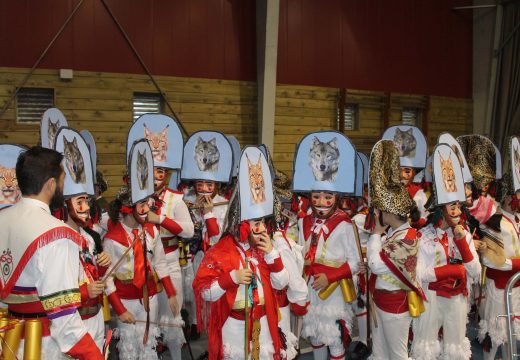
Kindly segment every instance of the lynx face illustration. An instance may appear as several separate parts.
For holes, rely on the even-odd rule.
[[[138,151],[138,156],[136,162],[136,166],[138,185],[141,191],[148,187],[148,162],[145,155],[145,151],[142,152]]]
[[[216,138],[212,138],[210,141],[205,141],[199,136],[195,149],[195,153],[194,157],[196,161],[199,170],[201,171],[218,172],[218,164],[220,157],[220,153],[218,148],[216,144]]]
[[[452,160],[450,156],[445,160],[440,154],[440,160],[444,190],[447,192],[455,192],[457,191],[455,175]]]
[[[335,182],[337,173],[338,172],[340,152],[337,146],[337,140],[335,137],[328,142],[322,142],[315,136],[311,144],[309,156],[309,163],[313,172],[314,177],[316,181],[324,181]]]
[[[252,163],[246,153],[248,164],[248,169],[249,185],[251,193],[251,199],[253,204],[258,204],[263,202],[266,200],[265,193],[265,186],[263,174],[262,169],[261,159],[261,155],[259,155],[257,163],[255,164]]]
[[[0,204],[15,204],[21,197],[21,193],[19,189],[17,180],[16,176],[16,172],[14,168],[8,168],[0,166]]]
[[[408,129],[410,130],[403,131],[397,127],[393,140],[399,152],[399,157],[408,157],[412,158],[415,157],[416,151],[416,140],[413,134],[413,128]]]
[[[168,130],[169,124],[164,129],[159,132],[154,133],[146,127],[146,124],[143,124],[144,128],[144,136],[148,141],[150,145],[152,152],[153,157],[155,162],[167,162],[168,137]]]
[[[70,175],[72,179],[76,183],[82,183],[82,184],[86,182],[86,178],[83,158],[79,150],[77,143],[77,139],[74,137],[73,141],[68,141],[64,136],[64,157],[66,161],[66,166]]]

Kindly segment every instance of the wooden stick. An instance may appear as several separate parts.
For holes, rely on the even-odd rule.
[[[194,204],[191,202],[185,202],[188,208],[191,209],[200,209],[204,208],[204,204]],[[212,204],[213,207],[217,206],[228,205],[229,203],[229,201],[220,201],[222,202],[217,202]]]
[[[177,328],[182,328],[183,326],[179,324],[173,324],[162,322],[156,322],[150,321],[149,324],[151,324],[159,326]],[[145,323],[148,321],[144,320],[135,320],[136,323]]]
[[[106,283],[107,279],[120,267],[124,258],[126,257],[130,250],[132,250],[136,242],[140,237],[136,237],[131,244],[125,251],[112,268],[105,275],[102,279],[101,281],[102,283]],[[143,227],[143,231],[144,233],[144,229]]]

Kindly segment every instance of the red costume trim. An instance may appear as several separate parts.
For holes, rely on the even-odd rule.
[[[282,263],[281,257],[276,257],[278,258],[275,258],[273,263],[271,264],[267,264],[270,271],[274,273],[276,273],[282,271],[284,268],[283,261]]]
[[[72,358],[82,360],[103,360],[104,358],[96,344],[88,332],[69,350],[65,353]]]
[[[230,315],[232,307],[236,297],[238,286],[226,290],[225,294],[216,301],[212,302],[205,302],[202,297],[202,293],[211,287],[214,281],[218,281],[235,269],[239,269],[242,259],[237,246],[237,242],[232,235],[227,234],[206,253],[197,273],[193,285],[197,307],[197,317],[199,329],[206,329],[209,337],[208,346],[209,360],[218,360],[223,359],[222,327]],[[280,360],[281,342],[278,331],[278,318],[276,301],[270,281],[270,270],[262,257],[258,257],[258,268],[260,272],[264,292],[265,308],[269,329],[273,342],[275,352],[273,356],[275,360]]]
[[[183,228],[174,220],[170,218],[166,215],[165,217],[161,223],[160,226],[164,228],[170,232],[171,233],[177,235],[182,232]]]
[[[167,276],[160,279],[168,298],[175,296],[176,296],[176,291],[171,279],[170,276]]]
[[[117,315],[121,315],[127,311],[125,307],[122,303],[116,291],[115,291],[109,295],[108,296],[108,300],[110,304],[116,313]]]
[[[458,249],[461,255],[463,262],[466,263],[470,262],[474,259],[473,254],[472,254],[468,244],[466,241],[466,237],[465,236],[460,239],[454,239],[454,242]]]
[[[219,226],[215,217],[213,217],[205,220],[207,231],[208,236],[211,237],[218,235],[220,231],[219,230]]]
[[[321,273],[325,274],[330,284],[331,283],[343,279],[352,278],[352,273],[349,265],[347,262],[336,268],[317,263],[312,264],[310,267],[310,271],[308,275],[316,275]]]
[[[406,189],[408,192],[411,198],[413,199],[415,195],[416,195],[418,191],[423,189],[423,187],[419,184],[414,183],[410,182],[406,187]]]
[[[230,273],[223,274],[223,275],[219,277],[218,282],[219,286],[223,289],[226,290],[234,288],[237,288],[239,285],[234,282],[231,275],[231,271]]]
[[[308,307],[310,303],[311,302],[305,302],[307,303],[303,306],[300,305],[296,303],[290,303],[290,308],[293,313],[297,316],[304,316],[308,311]]]
[[[16,265],[16,267],[6,283],[0,277],[0,297],[4,299],[9,295],[27,264],[37,250],[57,240],[66,239],[74,242],[79,248],[81,245],[81,237],[77,232],[67,226],[60,226],[51,229],[45,232],[32,241],[27,247],[27,248]]]

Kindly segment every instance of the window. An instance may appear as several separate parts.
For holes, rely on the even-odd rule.
[[[54,89],[50,88],[19,88],[16,98],[16,105],[17,123],[39,123],[44,112],[48,109],[54,107]]]
[[[141,115],[148,113],[161,113],[163,109],[163,104],[161,95],[157,93],[145,93],[135,92],[133,98],[133,119],[134,123]]]
[[[402,111],[402,124],[407,125],[419,126],[420,114],[420,112],[418,108],[404,108]]]
[[[349,131],[356,130],[358,121],[359,105],[357,104],[350,103],[345,105],[343,122],[344,124],[344,130]],[[340,122],[341,121],[339,108],[338,106],[337,115],[337,121],[338,129],[341,129]]]

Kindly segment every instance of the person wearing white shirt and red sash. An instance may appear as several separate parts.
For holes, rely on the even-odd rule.
[[[159,280],[167,295],[169,306],[173,316],[177,316],[179,312],[175,288],[169,274],[163,247],[158,229],[152,224],[146,222],[149,209],[148,201],[153,192],[153,160],[150,147],[145,139],[134,142],[129,158],[129,185],[122,188],[115,199],[110,205],[109,212],[111,223],[104,239],[105,250],[113,260],[113,264],[107,271],[107,283],[105,292],[112,307],[119,317],[117,325],[119,338],[118,347],[120,359],[158,359],[155,347],[159,333],[160,320],[158,316],[158,294],[161,290],[157,280]]]
[[[371,314],[372,320],[372,352],[371,359],[378,360],[388,359],[393,360],[408,360],[408,334],[412,318],[420,315],[424,293],[416,277],[416,267],[419,248],[417,232],[408,222],[409,214],[417,210],[414,202],[399,178],[400,171],[398,153],[393,143],[388,140],[381,140],[373,147],[370,160],[369,189],[371,211],[368,222],[372,232],[367,245],[367,257],[371,275],[369,282],[369,291],[374,302],[375,314]]]
[[[4,255],[1,260],[4,276],[0,281],[0,296],[3,302],[8,304],[9,316],[13,319],[26,320],[37,319],[41,322],[43,335],[41,351],[42,359],[57,359],[63,353],[75,359],[104,359],[77,311],[81,304],[81,295],[78,286],[81,270],[79,257],[81,238],[77,232],[51,215],[49,205],[55,207],[62,206],[64,200],[62,191],[65,173],[61,164],[63,156],[56,151],[39,147],[33,147],[19,156],[16,167],[17,180],[23,197],[18,203],[0,212],[0,225],[4,235],[0,240],[0,249]],[[13,349],[22,358],[23,342],[19,348]]]
[[[288,285],[289,277],[278,252],[273,246],[264,218],[273,213],[273,193],[270,173],[265,157],[257,147],[246,147],[241,158],[239,176],[239,192],[235,196],[230,207],[227,232],[205,255],[193,283],[197,304],[198,326],[208,332],[208,348],[210,360],[250,358],[255,359],[281,359],[282,343],[278,328],[278,306],[273,289],[283,289]],[[258,189],[249,182],[249,177],[254,173],[263,185]]]
[[[137,119],[130,130],[126,145],[130,148],[133,142],[145,136],[152,150],[154,161],[154,193],[150,200],[150,210],[147,216],[147,222],[156,225],[160,232],[160,236],[164,250],[169,274],[176,290],[176,298],[178,303],[181,307],[184,300],[183,283],[180,260],[180,250],[183,244],[181,238],[191,238],[193,234],[193,224],[187,207],[183,199],[183,193],[172,189],[167,186],[170,175],[181,168],[184,144],[181,131],[176,121],[172,118],[163,114],[144,114]],[[164,341],[167,345],[172,358],[181,358],[181,348],[185,341],[182,329],[183,322],[181,316],[174,317],[169,306],[168,295],[165,291],[158,293],[159,312],[160,328]]]
[[[470,359],[471,355],[470,343],[466,336],[466,327],[468,308],[468,294],[472,284],[480,280],[481,267],[471,234],[461,220],[461,206],[465,200],[464,181],[460,164],[456,154],[449,145],[442,143],[436,146],[432,155],[433,183],[434,194],[431,202],[433,206],[428,225],[421,229],[418,235],[420,239],[417,272],[427,298],[426,310],[413,324],[414,336],[412,347],[412,357],[428,360],[441,357],[456,360]],[[443,328],[442,343],[439,339],[439,329]]]
[[[486,223],[481,226],[484,236],[482,240],[483,244],[477,249],[482,255],[482,264],[487,266],[485,287],[486,301],[483,307],[482,316],[479,326],[479,340],[484,344],[484,359],[494,359],[499,347],[508,341],[506,319],[498,316],[506,313],[504,298],[504,290],[510,277],[520,270],[520,221],[519,217],[520,207],[520,144],[518,136],[509,139],[509,149],[511,162],[510,171],[501,179],[499,195],[500,206],[497,211]],[[518,282],[512,290],[512,314],[520,313],[520,286]],[[513,332],[517,335],[520,331],[520,321],[515,317]]]
[[[99,349],[103,351],[105,328],[102,306],[104,285],[100,280],[102,276],[111,262],[110,256],[102,250],[101,238],[98,233],[88,228],[90,215],[89,196],[94,196],[94,177],[89,148],[81,134],[69,127],[61,127],[56,135],[55,149],[65,154],[64,165],[65,171],[64,188],[63,192],[66,206],[60,213],[62,219],[81,236],[80,262],[82,266],[79,281],[79,285],[81,296],[81,306],[78,311]],[[70,155],[74,152],[75,156]]]
[[[310,304],[307,313],[303,318],[302,336],[310,339],[313,349],[314,359],[323,360],[327,358],[329,350],[332,359],[344,359],[351,337],[353,313],[351,303],[357,299],[352,278],[359,268],[360,259],[352,226],[348,215],[338,209],[339,193],[355,193],[355,179],[356,151],[349,139],[342,134],[332,131],[307,134],[299,144],[294,165],[293,182],[293,192],[301,192],[310,193],[310,201],[312,212],[301,219],[299,223],[299,244],[304,247],[304,273],[308,284]]]

